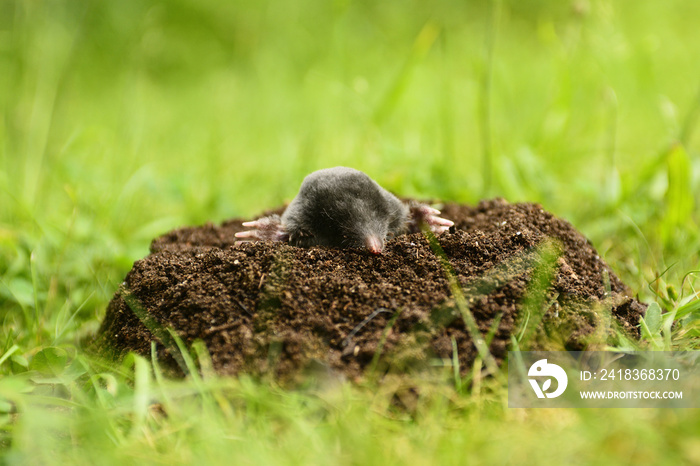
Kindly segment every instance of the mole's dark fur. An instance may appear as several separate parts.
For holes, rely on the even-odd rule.
[[[369,238],[378,239],[381,248],[385,239],[407,232],[409,208],[395,196],[383,188],[362,171],[344,167],[335,167],[314,172],[305,178],[298,194],[287,208],[282,217],[282,222],[289,236],[289,244],[305,247],[316,245],[335,247],[366,247]]]

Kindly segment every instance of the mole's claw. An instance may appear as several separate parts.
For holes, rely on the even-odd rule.
[[[427,223],[431,225],[437,225],[441,226],[450,227],[454,225],[454,222],[450,221],[450,220],[435,216],[429,216],[426,220]]]
[[[448,230],[450,228],[446,226],[433,226],[432,225],[431,230],[434,234],[438,235]]]
[[[449,229],[449,227],[453,226],[454,222],[450,221],[450,220],[435,216],[429,216],[424,220],[434,234],[440,234]]]
[[[243,226],[253,229],[235,233],[235,237],[244,239],[278,241],[286,241],[288,237],[287,233],[282,223],[279,215],[270,215],[272,216],[265,217],[252,221],[242,223]]]
[[[439,234],[444,232],[450,227],[454,225],[454,222],[438,216],[441,212],[438,210],[425,204],[413,202],[409,204],[410,214],[411,218],[409,220],[409,231],[420,231],[421,225],[425,225],[435,234]]]
[[[257,234],[256,230],[246,230],[248,231],[243,231],[235,233],[235,237],[240,238],[256,238]],[[247,222],[242,225],[247,226],[246,223],[250,223],[252,222]]]

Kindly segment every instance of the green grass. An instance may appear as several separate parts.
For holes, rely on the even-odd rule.
[[[8,1],[0,2],[0,456],[7,464],[254,463],[328,464],[543,463],[563,462],[605,464],[700,462],[700,423],[694,410],[508,410],[505,385],[476,377],[470,390],[455,381],[450,367],[439,381],[420,381],[421,391],[402,411],[391,404],[405,392],[404,381],[286,391],[269,382],[218,378],[206,372],[206,356],[199,355],[204,374],[181,381],[167,381],[150,361],[135,357],[118,366],[89,359],[83,347],[98,326],[110,299],[134,261],[147,254],[150,239],[174,227],[255,214],[293,197],[304,174],[324,166],[347,165],[362,169],[386,187],[403,195],[471,202],[490,196],[540,203],[584,232],[613,269],[645,302],[658,303],[643,326],[643,349],[700,349],[700,309],[695,298],[700,246],[697,211],[700,177],[700,37],[697,32],[700,3],[678,1],[548,0],[331,2],[317,0],[259,1]]]

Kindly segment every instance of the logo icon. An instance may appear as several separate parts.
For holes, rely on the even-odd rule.
[[[547,362],[547,359],[542,359],[535,362],[530,368],[528,372],[528,377],[540,377],[544,376],[551,377],[544,381],[540,389],[537,379],[530,378],[528,379],[534,391],[538,398],[555,398],[561,395],[566,389],[568,382],[568,378],[566,372],[558,365]],[[557,379],[557,389],[550,393],[546,391],[551,387],[552,378]]]

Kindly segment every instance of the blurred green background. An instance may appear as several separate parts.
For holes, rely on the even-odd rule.
[[[115,290],[135,260],[147,255],[150,239],[175,227],[256,214],[293,198],[304,175],[323,166],[348,165],[362,170],[399,195],[472,203],[495,196],[540,203],[584,232],[625,282],[646,301],[659,300],[670,310],[693,292],[692,272],[698,267],[697,203],[700,174],[698,119],[700,108],[700,2],[673,0],[634,2],[606,0],[353,1],[349,0],[231,1],[198,0],[44,1],[0,0],[0,351],[0,375],[30,369],[32,358],[47,348],[62,348],[71,358],[82,353],[80,341],[94,333]]]

